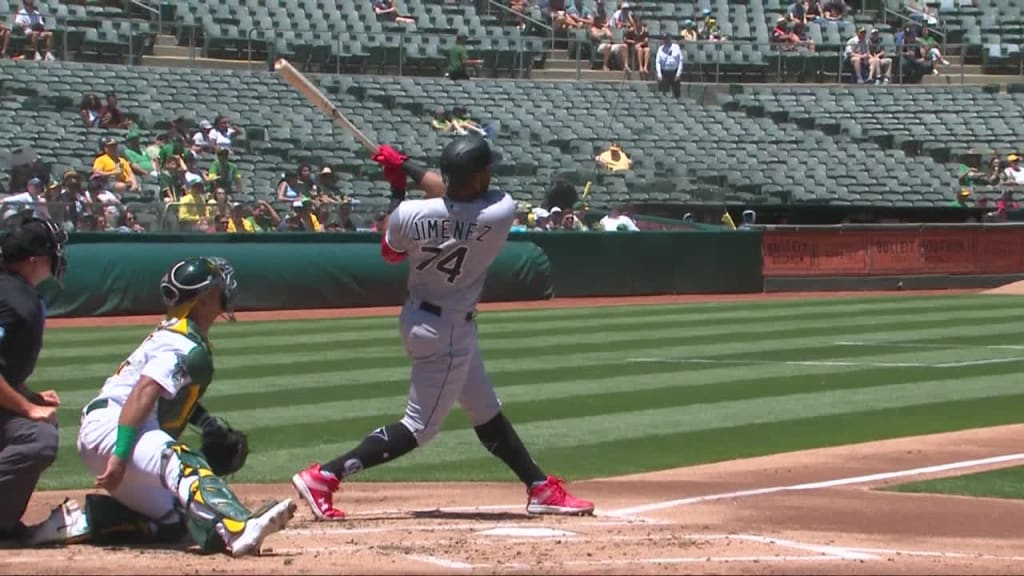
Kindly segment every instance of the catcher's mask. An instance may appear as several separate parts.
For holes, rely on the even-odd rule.
[[[28,216],[19,222],[5,234],[0,242],[0,261],[11,263],[23,261],[33,257],[49,256],[51,263],[50,268],[51,274],[58,284],[62,284],[62,278],[67,266],[67,258],[65,246],[69,236],[65,230],[50,220],[32,216]]]
[[[221,288],[221,307],[223,312],[229,314],[233,313],[234,300],[238,288],[232,265],[225,259],[217,257],[193,257],[176,262],[162,278],[160,286],[161,294],[168,311],[168,315],[181,318],[187,316],[199,296],[217,287]]]

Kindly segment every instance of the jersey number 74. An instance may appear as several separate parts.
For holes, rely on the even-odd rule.
[[[426,254],[430,254],[430,257],[417,265],[416,270],[423,271],[430,267],[445,275],[448,283],[454,284],[462,273],[464,262],[469,250],[468,246],[460,246],[442,257],[443,252],[442,248],[426,246],[421,248],[421,251]]]

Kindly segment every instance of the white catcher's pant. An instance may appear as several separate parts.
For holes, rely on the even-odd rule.
[[[405,415],[401,421],[415,436],[420,447],[424,446],[436,436],[454,404],[458,402],[474,427],[482,425],[496,416],[502,407],[486,372],[478,344],[476,321],[466,319],[466,311],[443,310],[441,317],[420,309],[420,301],[410,298],[402,309],[399,322],[402,339],[412,363],[409,398]]]
[[[160,523],[173,523],[179,521],[175,494],[166,485],[177,486],[178,466],[168,466],[168,473],[174,474],[173,483],[165,484],[162,460],[164,449],[175,440],[152,423],[148,423],[142,427],[123,481],[110,495],[125,506]],[[94,410],[82,418],[77,444],[80,457],[91,472],[98,476],[105,470],[107,461],[114,449],[121,407],[111,400],[107,407]]]

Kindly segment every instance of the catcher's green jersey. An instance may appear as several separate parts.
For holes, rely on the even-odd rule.
[[[131,391],[143,375],[149,377],[161,386],[162,393],[153,415],[162,430],[177,439],[186,428],[198,402],[211,382],[214,372],[211,349],[208,340],[200,334],[191,320],[172,318],[160,324],[119,367],[113,376],[108,378],[101,392],[101,397],[112,399],[123,405]]]

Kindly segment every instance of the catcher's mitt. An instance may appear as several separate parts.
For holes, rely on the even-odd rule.
[[[202,437],[202,451],[213,473],[219,476],[229,475],[241,469],[245,464],[249,451],[248,442],[246,434],[231,427],[225,423],[220,422],[220,426],[210,426],[203,430]]]

